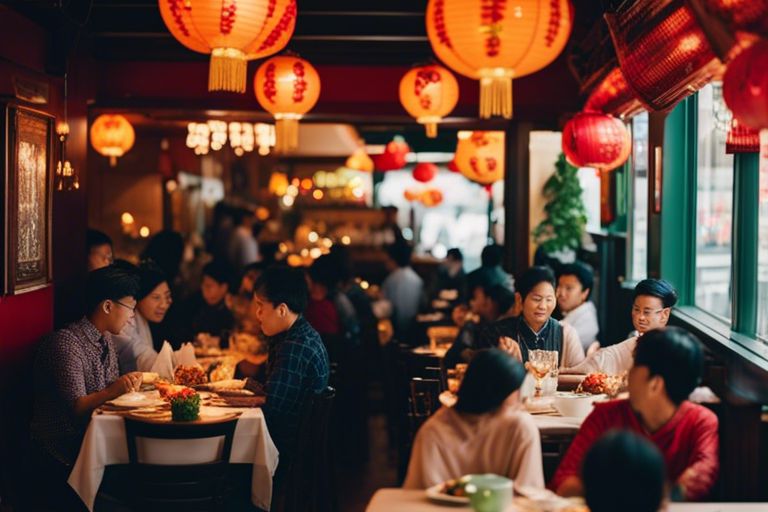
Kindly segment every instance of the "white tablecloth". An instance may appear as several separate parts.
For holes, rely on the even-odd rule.
[[[424,490],[407,490],[399,489],[381,489],[377,491],[366,508],[366,512],[441,512],[452,511],[456,512],[471,511],[470,507],[440,505],[429,501],[426,497]],[[768,512],[768,503],[670,503],[666,512]],[[523,512],[521,508],[513,504],[505,512]]]
[[[91,511],[107,465],[118,464],[125,464],[129,462],[124,419],[120,415],[99,414],[93,416],[87,430],[77,459],[68,480],[69,485],[73,488]],[[254,505],[269,511],[272,497],[272,478],[278,464],[278,452],[268,432],[265,419],[261,409],[241,409],[227,408],[231,411],[244,411],[237,423],[231,451],[230,463],[253,464],[251,498]],[[184,457],[179,463],[191,462],[190,458],[197,458],[187,450],[178,450],[179,440],[152,440],[153,446],[152,459],[179,459],[180,452]],[[206,440],[189,440],[180,442],[197,443],[201,452],[200,457],[204,460],[210,448],[210,442],[206,447]],[[162,445],[168,446],[168,454],[157,453]]]

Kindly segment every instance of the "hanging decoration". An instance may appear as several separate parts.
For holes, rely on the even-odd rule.
[[[219,120],[210,120],[202,123],[192,122],[187,125],[188,131],[186,142],[186,146],[194,151],[196,155],[203,155],[208,154],[210,149],[217,151],[221,150],[229,140],[230,145],[237,156],[242,156],[246,153],[251,152],[258,146],[258,153],[262,156],[268,155],[271,147],[275,147],[275,129],[274,125],[262,123],[238,122],[227,122]]]
[[[268,189],[271,194],[277,196],[284,196],[288,192],[289,184],[288,178],[286,173],[280,172],[273,172],[270,177],[268,185]]]
[[[642,110],[643,106],[630,89],[620,67],[616,67],[597,85],[589,96],[584,107],[584,111],[589,111],[600,112],[621,117],[630,116]]]
[[[454,159],[453,159],[447,163],[447,169],[452,172],[456,173],[460,173],[460,171],[456,163],[455,156]]]
[[[79,180],[76,172],[73,166],[66,158],[66,142],[70,132],[70,128],[68,124],[67,105],[68,101],[68,86],[67,75],[65,72],[64,79],[64,95],[63,99],[64,105],[64,118],[56,124],[55,130],[61,145],[60,148],[60,158],[57,163],[55,174],[56,178],[56,189],[59,191],[70,191],[79,189]]]
[[[362,146],[354,151],[352,155],[349,156],[345,162],[345,167],[349,169],[357,170],[365,172],[373,172],[374,168],[374,162]]]
[[[318,73],[309,62],[297,56],[287,55],[270,58],[259,67],[254,78],[254,88],[256,97],[260,105],[276,118],[276,152],[288,153],[298,148],[298,124],[303,115],[313,108],[319,98],[321,85]]]
[[[429,0],[426,13],[427,33],[433,50],[443,63],[456,72],[470,78],[480,80],[480,117],[485,118],[498,115],[510,119],[513,113],[512,80],[535,72],[547,66],[560,55],[569,37],[573,22],[573,8],[570,0],[519,0],[513,4],[500,0]]]
[[[703,3],[710,12],[719,18],[725,21],[728,27],[731,32],[741,31],[741,30],[763,35],[768,34],[768,0],[703,0]]]
[[[603,172],[611,171],[624,164],[631,153],[631,136],[624,123],[618,119],[608,115],[591,112],[580,112],[565,124],[562,134],[562,142],[563,150],[569,162],[576,167],[591,167]]]
[[[99,153],[104,156],[109,157],[110,161],[110,166],[116,166],[117,158],[122,156],[133,147],[135,140],[135,133],[133,127],[123,115],[103,114],[96,118],[90,129],[90,139],[92,147]]]
[[[454,109],[458,101],[459,93],[458,83],[452,73],[441,65],[416,66],[406,73],[400,81],[399,90],[400,101],[405,110],[421,124],[425,125],[426,133],[429,138],[435,138],[437,134],[437,124]]]
[[[483,185],[490,184],[503,179],[505,167],[504,161],[505,155],[505,139],[503,131],[479,131],[463,132],[458,133],[458,141],[454,160],[460,172],[469,179]]]
[[[725,102],[735,118],[744,126],[755,129],[768,129],[768,64],[768,41],[763,40],[754,44],[742,52],[730,62],[724,76],[723,87],[723,95]]]
[[[211,55],[208,87],[209,91],[223,90],[244,93],[246,89],[248,59],[259,58],[274,54],[282,49],[291,37],[295,25],[296,11],[296,0],[158,0],[161,16],[166,26],[174,37],[182,44],[193,51]]]
[[[395,136],[385,147],[384,153],[372,156],[376,171],[386,171],[402,169],[406,165],[407,161],[406,157],[410,151],[410,148],[403,138],[399,136]]]
[[[434,163],[422,162],[416,165],[413,170],[412,173],[413,178],[417,181],[424,183],[430,182],[432,180],[436,177],[439,171],[438,167]]]
[[[731,120],[731,126],[727,134],[726,143],[726,154],[741,153],[755,153],[759,152],[760,140],[759,131],[741,124],[736,118]]]

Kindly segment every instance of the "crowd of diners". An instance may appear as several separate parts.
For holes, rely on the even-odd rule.
[[[28,462],[51,499],[72,511],[82,506],[66,482],[92,413],[107,401],[139,388],[143,371],[150,371],[165,340],[175,349],[202,333],[225,340],[232,332],[249,332],[264,344],[262,358],[245,358],[237,367],[237,376],[248,378],[248,388],[265,395],[264,413],[271,436],[281,454],[275,486],[280,484],[281,469],[292,461],[300,417],[307,397],[328,387],[332,361],[357,348],[378,317],[391,319],[395,340],[409,342],[415,331],[417,314],[445,290],[455,290],[456,305],[451,316],[460,332],[444,359],[447,366],[469,363],[454,408],[442,407],[416,434],[404,487],[424,488],[470,473],[495,473],[510,477],[522,485],[550,488],[563,496],[585,495],[593,510],[656,510],[662,497],[699,501],[711,495],[718,473],[718,423],[713,412],[686,399],[702,379],[703,358],[699,340],[683,330],[665,327],[678,295],[667,281],[647,278],[635,287],[631,316],[636,331],[619,344],[599,337],[597,311],[590,300],[594,271],[581,261],[559,266],[556,274],[546,266],[532,266],[515,279],[502,268],[503,249],[492,244],[483,250],[481,267],[465,274],[461,252],[453,248],[436,271],[429,287],[411,265],[412,248],[401,239],[387,248],[388,274],[377,297],[363,290],[352,277],[349,254],[339,245],[304,270],[272,263],[270,255],[260,254],[247,215],[239,215],[228,233],[214,233],[208,255],[183,268],[184,240],[175,232],[160,232],[150,241],[138,264],[113,259],[110,238],[90,229],[86,254],[89,272],[81,289],[73,292],[72,301],[81,307],[79,318],[43,339],[35,359],[32,433]],[[584,423],[550,483],[544,481],[539,431],[521,405],[520,390],[530,349],[558,350],[560,373],[628,373],[628,398],[597,404]]]

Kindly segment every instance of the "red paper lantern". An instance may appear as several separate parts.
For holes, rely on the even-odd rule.
[[[731,126],[728,132],[726,142],[726,153],[730,154],[737,153],[758,153],[760,144],[759,137],[759,131],[748,127],[740,123],[735,117],[731,122]]]
[[[435,164],[431,163],[422,162],[417,164],[414,168],[412,174],[413,178],[417,181],[421,182],[426,183],[430,181],[435,178],[438,172],[438,168]]]
[[[401,138],[396,138],[386,145],[384,153],[377,155],[372,155],[376,171],[386,171],[402,169],[406,164],[406,157],[410,150],[408,144]]]
[[[726,22],[729,28],[732,32],[743,30],[764,35],[768,32],[768,0],[702,0],[706,7],[710,12]]]
[[[562,146],[567,159],[573,165],[579,167],[590,167],[603,171],[610,171],[622,165],[630,155],[631,149],[631,136],[624,123],[620,120],[611,116],[592,112],[581,112],[575,116],[565,125],[562,135]]]
[[[616,67],[597,85],[588,98],[583,111],[591,111],[620,116],[628,116],[640,111],[643,107],[628,85],[621,69]]]
[[[460,170],[456,162],[455,158],[448,162],[447,167],[449,171],[457,173],[460,173]]]
[[[740,53],[729,65],[724,77],[723,88],[723,96],[727,105],[739,122],[748,127],[755,129],[761,129],[768,128],[768,41],[760,41]]]

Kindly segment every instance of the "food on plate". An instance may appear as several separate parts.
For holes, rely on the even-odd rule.
[[[606,394],[609,396],[615,396],[619,391],[623,384],[625,375],[608,375],[604,373],[597,372],[586,375],[575,391],[577,393]]]
[[[465,487],[471,481],[471,477],[467,475],[457,479],[450,480],[444,483],[441,492],[448,495],[458,497],[468,497]]]
[[[142,372],[142,384],[154,384],[159,378],[159,374],[155,372]]]
[[[208,375],[210,382],[215,382],[231,380],[233,379],[235,372],[235,366],[233,358],[225,358],[224,360],[212,363],[209,369]]]
[[[202,367],[198,366],[179,365],[174,372],[174,379],[176,383],[186,386],[193,386],[199,384],[203,384],[207,382],[207,377]]]
[[[209,383],[208,388],[215,391],[228,390],[239,390],[244,389],[245,385],[245,379],[228,379],[226,380],[221,380]]]
[[[172,384],[162,380],[155,381],[155,386],[159,393],[162,398],[166,398],[168,394],[176,393],[184,389],[188,389],[188,386],[181,385],[177,384]]]

